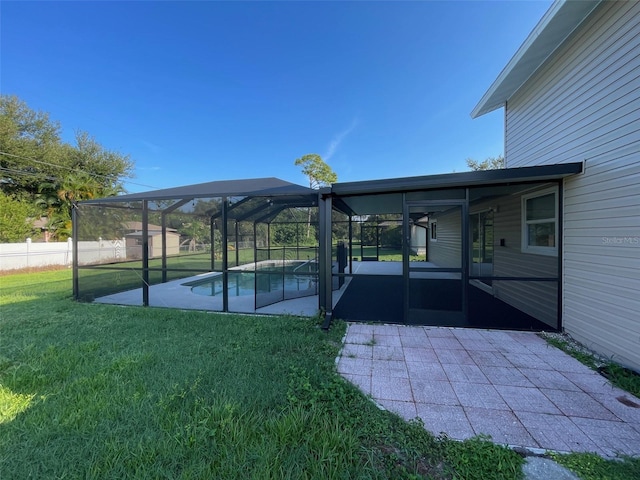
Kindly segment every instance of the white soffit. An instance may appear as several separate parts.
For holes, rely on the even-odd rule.
[[[588,16],[603,0],[556,0],[548,10],[470,114],[473,119],[504,106],[507,100],[524,84]]]

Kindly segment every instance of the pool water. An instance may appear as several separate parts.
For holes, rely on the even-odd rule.
[[[317,263],[308,261],[299,261],[301,262],[290,263],[284,266],[272,264],[260,264],[258,270],[232,272],[228,272],[228,282],[229,296],[242,296],[279,291],[300,292],[317,288]],[[223,288],[222,281],[222,273],[198,281],[190,282],[183,284],[191,287],[191,291],[196,295],[215,296],[222,295]]]

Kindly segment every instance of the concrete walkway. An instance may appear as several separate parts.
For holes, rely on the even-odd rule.
[[[462,440],[481,434],[490,435],[494,442],[527,449],[536,452],[550,450],[560,452],[594,452],[606,457],[612,457],[618,454],[640,455],[640,399],[612,386],[605,378],[532,333],[526,332],[384,325],[349,324],[343,349],[337,361],[338,371],[381,406],[407,419],[421,417],[426,428],[435,434],[446,433],[450,438]]]

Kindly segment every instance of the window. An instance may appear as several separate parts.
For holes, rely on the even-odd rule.
[[[529,253],[547,255],[557,255],[558,216],[557,189],[553,188],[531,194],[522,197],[522,252]]]
[[[437,241],[437,225],[435,221],[434,221],[430,223],[430,235],[431,241]]]

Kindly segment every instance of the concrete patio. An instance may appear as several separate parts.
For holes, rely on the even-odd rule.
[[[494,442],[533,451],[594,452],[606,457],[619,455],[640,455],[640,399],[611,385],[606,379],[558,349],[548,344],[534,333],[509,331],[385,325],[350,324],[345,337],[343,350],[337,360],[338,371],[381,406],[408,420],[418,417],[422,419],[426,428],[435,434],[444,433],[451,438],[462,440],[481,434],[490,435]]]

